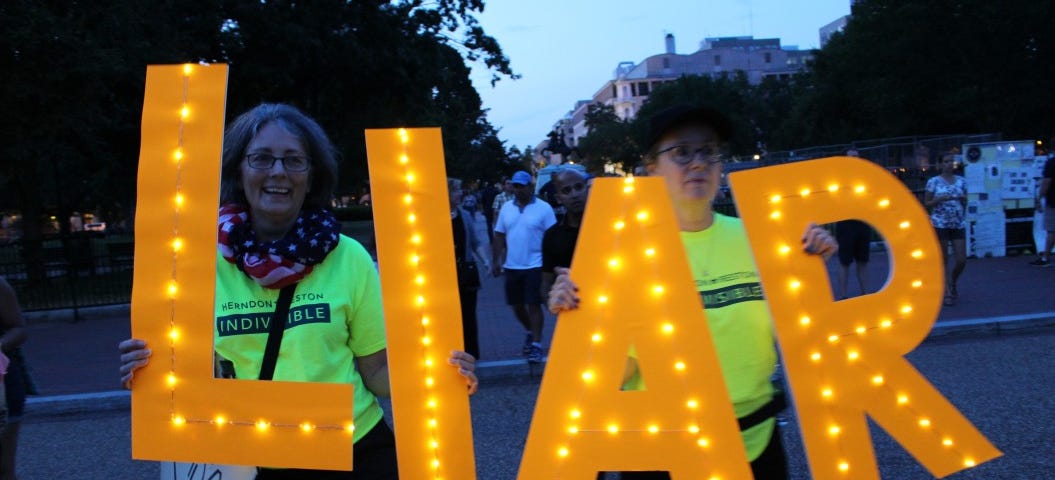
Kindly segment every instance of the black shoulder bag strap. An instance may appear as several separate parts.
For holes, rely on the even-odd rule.
[[[269,332],[259,376],[259,380],[272,380],[275,368],[285,326],[294,292],[296,288],[296,283],[282,287],[278,298],[275,312],[271,320]]]

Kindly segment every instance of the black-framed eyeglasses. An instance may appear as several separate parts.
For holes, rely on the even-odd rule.
[[[581,182],[577,182],[570,185],[564,185],[559,189],[559,193],[564,195],[568,195],[573,192],[578,192],[583,191],[586,187],[585,183]]]
[[[272,169],[276,161],[281,161],[286,170],[292,172],[303,172],[309,170],[311,166],[311,158],[301,155],[290,155],[282,157],[272,155],[268,153],[250,153],[245,156],[247,163],[251,168],[265,170]]]
[[[665,153],[670,153],[671,160],[680,165],[686,165],[690,163],[699,156],[702,156],[706,164],[713,165],[723,162],[724,150],[719,144],[678,144],[664,149],[656,151],[656,156]]]

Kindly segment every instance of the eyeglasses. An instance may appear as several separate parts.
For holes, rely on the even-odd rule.
[[[311,158],[300,155],[291,155],[283,157],[274,156],[268,153],[252,153],[245,156],[248,164],[251,168],[265,170],[272,169],[276,161],[281,161],[286,170],[292,172],[301,172],[308,171],[311,166]]]
[[[686,165],[692,162],[697,156],[701,155],[707,165],[714,165],[722,162],[724,151],[718,144],[679,144],[657,151],[655,156],[669,152],[671,160],[680,165]]]
[[[559,189],[559,193],[565,195],[570,195],[573,191],[578,192],[583,191],[586,187],[583,182],[579,182],[572,184],[563,186]]]

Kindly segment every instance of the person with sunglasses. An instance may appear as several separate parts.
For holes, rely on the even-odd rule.
[[[555,269],[559,267],[568,268],[571,264],[589,191],[588,180],[581,171],[566,167],[554,174],[550,183],[554,185],[555,199],[564,206],[565,214],[558,223],[546,230],[542,245],[542,292],[544,296],[550,291],[556,277]]]
[[[684,249],[707,319],[731,402],[738,417],[745,449],[755,480],[788,479],[787,463],[775,417],[782,408],[782,402],[771,381],[777,362],[776,344],[771,316],[763,294],[758,273],[742,221],[714,212],[712,202],[719,189],[726,143],[730,140],[733,130],[728,118],[716,111],[705,108],[682,105],[662,111],[650,118],[645,162],[649,175],[664,178],[673,206]],[[568,270],[558,268],[558,276],[549,295],[548,308],[554,313],[577,308],[579,300],[576,284],[570,279]],[[808,253],[829,257],[839,249],[837,243],[823,228],[809,223],[802,238],[802,248]],[[644,386],[632,352],[622,390],[639,390]],[[671,479],[669,472],[622,472],[622,479]]]
[[[225,131],[222,151],[216,271],[215,319],[199,319],[215,323],[213,345],[219,376],[248,380],[339,383],[354,384],[353,472],[274,468],[273,464],[259,467],[256,480],[299,479],[386,480],[398,478],[394,434],[386,422],[377,398],[390,396],[387,346],[379,277],[371,256],[360,243],[340,233],[341,226],[329,208],[337,178],[337,152],[318,123],[289,104],[262,104],[239,116]],[[132,389],[135,372],[150,362],[151,349],[142,339],[129,339],[119,343],[121,383]],[[478,388],[474,358],[466,352],[454,351],[447,361],[465,377],[470,395]],[[288,318],[284,328],[269,329],[260,325],[273,319],[280,325]],[[312,321],[301,319],[310,310]]]

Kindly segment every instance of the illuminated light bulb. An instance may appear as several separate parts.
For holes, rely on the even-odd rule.
[[[412,254],[409,258],[410,262],[415,265],[416,265],[420,262],[421,258],[420,256],[416,254]]]
[[[881,208],[885,208],[889,207],[890,203],[889,199],[882,199],[878,202],[878,206]]]
[[[906,314],[906,315],[912,312],[913,309],[911,305],[906,305],[901,308],[901,313]]]
[[[409,223],[413,224],[414,223],[416,222],[416,216],[414,213],[410,213],[407,218]]]
[[[697,440],[697,445],[703,448],[707,448],[709,445],[709,441],[706,437],[702,437]]]
[[[573,419],[577,419],[581,417],[581,413],[582,412],[577,409],[572,409],[569,413],[569,417]]]
[[[653,248],[647,248],[644,252],[645,256],[648,257],[654,257],[657,251]]]
[[[177,207],[182,206],[185,202],[185,195],[179,193],[175,195],[174,200]]]
[[[674,326],[673,324],[668,322],[669,323],[664,323],[661,328],[661,329],[663,333],[668,335],[672,334],[674,330]]]
[[[270,426],[270,425],[267,421],[263,420],[260,420],[255,423],[256,430],[263,432],[268,430]]]
[[[831,425],[828,430],[829,435],[835,437],[833,436],[838,436],[841,431],[841,428],[837,425]]]
[[[179,415],[174,415],[171,419],[172,423],[176,426],[182,426],[186,423],[186,419],[183,417]]]
[[[419,295],[416,299],[416,304],[419,306],[423,306],[425,303],[425,298],[423,295]]]
[[[570,453],[568,448],[566,447],[560,447],[558,450],[557,455],[562,458],[567,457]]]
[[[925,417],[920,419],[918,423],[920,427],[924,428],[928,428],[931,426],[931,422],[927,417],[926,419]]]
[[[860,358],[859,357],[859,353],[855,350],[850,350],[847,355],[847,359],[850,361],[855,361]]]
[[[430,428],[436,428],[438,424],[437,419],[435,418],[430,418],[427,423]]]
[[[174,281],[170,281],[167,287],[167,291],[170,297],[175,297],[178,292],[178,286],[176,282]]]
[[[174,373],[169,373],[166,377],[166,381],[169,386],[172,387],[177,383],[177,378]]]
[[[603,337],[600,333],[595,333],[591,336],[591,341],[594,343],[600,343]]]
[[[859,185],[854,188],[854,192],[858,194],[864,194],[866,189],[864,185]]]
[[[658,426],[653,424],[654,425],[650,425],[647,427],[647,431],[651,434],[656,434],[660,431]]]
[[[310,423],[306,422],[302,422],[299,426],[301,430],[302,431],[306,433],[313,431],[315,427]]]
[[[174,252],[178,252],[182,250],[183,244],[183,240],[179,238],[175,238],[172,242],[172,248]]]
[[[408,193],[403,196],[403,200],[405,204],[410,205],[413,201],[413,197],[412,195]]]
[[[880,326],[882,328],[886,329],[891,327],[893,323],[890,319],[885,319],[881,321]]]
[[[425,316],[424,315],[421,319],[421,322],[422,326],[427,326],[430,324],[430,320],[429,317]]]
[[[968,457],[964,459],[964,465],[969,468],[972,467],[976,466],[976,463],[972,458]]]
[[[834,343],[838,342],[840,336],[833,334],[828,337],[829,344],[830,343]]]
[[[621,221],[616,221],[614,224],[614,229],[617,230],[622,230],[625,226],[625,222]]]
[[[415,283],[420,286],[424,284],[425,282],[425,278],[424,276],[419,274],[415,278]]]
[[[629,185],[630,185],[634,184],[635,180],[633,175],[628,175],[624,180],[624,184]]]
[[[439,469],[440,465],[440,463],[439,459],[433,459],[431,463],[432,468],[435,470],[435,469]]]
[[[804,326],[808,326],[811,322],[811,318],[805,315],[800,318],[800,324]]]
[[[567,430],[569,434],[574,435],[578,433],[579,431],[578,427],[573,425],[574,426],[570,426]]]
[[[178,340],[179,336],[179,332],[176,328],[172,328],[169,332],[169,334],[168,335],[170,339],[174,341]]]
[[[184,105],[181,109],[180,114],[181,118],[186,119],[189,115],[190,111],[188,106]]]
[[[433,377],[426,377],[425,382],[425,383],[427,387],[431,387],[434,386],[435,381]]]
[[[781,199],[782,199],[780,195],[772,195],[770,198],[770,203],[771,203],[775,204],[780,203]]]
[[[900,394],[897,399],[897,403],[900,405],[904,405],[908,404],[909,400],[908,396],[904,394]]]
[[[866,333],[867,329],[867,328],[863,326],[859,326],[855,328],[855,333],[859,334],[857,335],[862,335]]]
[[[438,441],[434,439],[432,439],[429,443],[430,448],[431,448],[435,450],[439,449],[439,445],[440,446]]]
[[[649,214],[647,211],[641,210],[643,211],[639,211],[636,215],[636,219],[639,221],[645,221],[649,218]]]
[[[409,138],[407,130],[405,128],[402,128],[398,129],[398,134],[402,143],[407,143]]]
[[[773,220],[777,220],[781,218],[781,212],[779,211],[772,211],[770,215],[770,218]]]
[[[423,336],[422,339],[422,344],[427,346],[431,344],[431,338],[427,336]]]
[[[850,467],[849,463],[845,461],[840,461],[838,465],[838,469],[842,472],[844,473],[848,471]]]
[[[183,67],[183,73],[186,77],[192,73],[192,66],[189,64],[184,64]]]
[[[782,255],[786,255],[790,254],[791,250],[791,246],[784,244],[783,244],[779,247],[778,252]]]
[[[818,362],[822,359],[822,355],[818,352],[814,352],[810,355],[810,359],[814,362]]]
[[[675,370],[679,371],[683,371],[686,369],[686,365],[683,361],[679,361],[674,364],[674,366]]]
[[[881,375],[876,375],[872,377],[872,383],[877,386],[879,386],[883,384],[885,380],[883,376]]]
[[[834,394],[832,389],[825,387],[821,392],[822,397],[828,399],[832,398]]]
[[[634,187],[632,186],[626,186],[623,188],[623,192],[626,194],[628,194],[633,193],[634,189]]]
[[[911,284],[912,287],[915,288],[920,288],[923,284],[924,283],[920,280],[914,280]]]
[[[422,242],[422,238],[420,234],[414,234],[411,238],[411,243],[418,245]]]
[[[806,188],[804,188],[800,190],[800,195],[805,198],[809,196],[811,193],[810,189]]]
[[[177,161],[181,161],[183,158],[183,152],[181,149],[177,149],[174,153],[173,158]]]
[[[952,439],[947,437],[942,440],[942,445],[946,447],[952,447],[954,443]]]
[[[347,422],[344,428],[345,432],[350,434],[355,432],[355,428],[354,423],[349,422],[348,424]]]
[[[402,154],[400,157],[400,163],[404,165],[408,164],[409,160],[409,158],[406,154]]]
[[[431,398],[426,402],[426,406],[431,409],[435,409],[437,406],[437,401],[435,398]]]
[[[911,256],[916,259],[919,259],[923,257],[923,251],[919,249],[918,249],[911,252]]]
[[[899,228],[903,230],[908,229],[910,226],[911,225],[909,221],[903,221],[899,224]]]
[[[802,285],[800,281],[796,279],[793,279],[789,281],[789,288],[792,290],[796,290],[800,289]]]
[[[581,374],[581,378],[582,378],[584,382],[590,382],[594,380],[594,372],[591,370],[586,370]]]
[[[612,258],[608,260],[608,264],[609,268],[616,269],[620,267],[620,260],[617,258]]]
[[[606,295],[602,295],[598,297],[598,302],[602,304],[606,304],[608,302],[608,298]]]
[[[607,431],[611,434],[618,434],[619,432],[619,426],[616,424],[612,423],[607,426]]]
[[[839,185],[837,184],[832,184],[828,186],[828,191],[831,193],[836,193],[839,189]]]
[[[406,182],[409,184],[415,183],[414,182],[416,178],[415,174],[411,172],[408,172],[405,177]]]
[[[433,357],[427,357],[424,361],[425,366],[428,367],[432,367],[434,364],[434,360],[431,358]]]
[[[694,409],[698,408],[699,404],[697,400],[693,399],[691,399],[686,402],[687,407],[690,409]]]
[[[227,419],[222,415],[218,415],[214,418],[212,423],[218,427],[221,427],[227,424]]]
[[[658,296],[663,294],[665,290],[663,286],[661,285],[654,285],[652,289],[653,295]]]
[[[697,425],[693,424],[688,427],[688,431],[693,434],[695,434],[699,433],[700,429]]]

